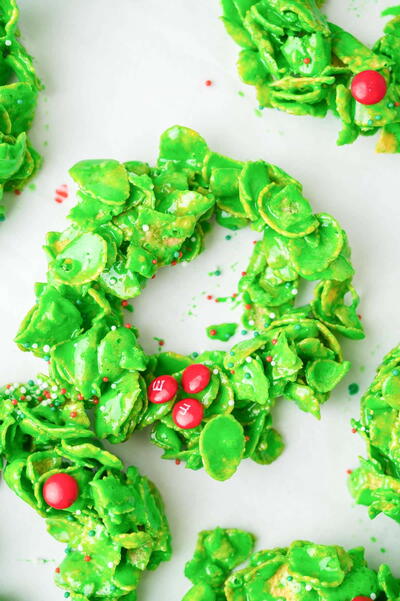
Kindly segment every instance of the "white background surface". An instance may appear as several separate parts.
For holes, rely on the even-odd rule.
[[[38,71],[46,85],[32,136],[45,155],[45,166],[35,182],[36,188],[16,197],[0,232],[1,294],[0,382],[22,381],[44,369],[43,362],[21,353],[11,341],[22,318],[33,302],[33,282],[44,278],[46,263],[41,247],[46,230],[65,228],[65,216],[73,204],[73,195],[61,206],[53,201],[55,188],[64,183],[71,184],[66,171],[77,160],[96,157],[155,161],[160,133],[175,122],[198,129],[213,149],[241,159],[261,158],[278,164],[301,181],[316,211],[331,211],[349,233],[357,274],[355,283],[362,296],[361,310],[367,333],[366,341],[347,343],[345,348],[355,367],[324,408],[320,423],[283,400],[275,412],[276,425],[285,435],[287,450],[270,468],[244,461],[235,477],[223,484],[213,481],[202,472],[193,472],[159,459],[160,452],[141,433],[117,449],[126,462],[135,463],[159,485],[165,500],[173,534],[174,560],[146,576],[140,590],[140,601],[178,601],[189,586],[183,575],[183,564],[191,555],[198,530],[218,525],[248,528],[259,536],[259,548],[285,545],[297,537],[348,546],[365,545],[372,565],[388,560],[400,575],[399,527],[383,516],[370,523],[364,508],[355,508],[346,489],[346,469],[356,465],[356,456],[364,451],[362,442],[351,433],[349,419],[358,414],[359,395],[350,398],[346,386],[355,381],[365,389],[384,353],[399,341],[399,157],[374,154],[374,139],[366,138],[342,149],[334,146],[339,123],[333,118],[320,120],[264,111],[262,118],[256,116],[254,90],[241,84],[235,70],[237,47],[223,31],[217,0],[20,0],[24,42],[36,58]],[[204,336],[205,325],[234,319],[229,306],[207,302],[202,293],[223,294],[235,291],[235,283],[249,256],[254,234],[246,230],[225,241],[226,230],[217,229],[207,239],[207,251],[190,266],[165,269],[136,302],[135,322],[140,326],[145,350],[155,351],[153,336],[164,337],[167,349],[185,352],[218,346]],[[52,572],[63,554],[63,545],[49,539],[42,519],[0,483],[0,597],[6,601],[60,601],[64,595],[52,584]],[[363,0],[330,2],[329,17],[370,44],[379,36],[384,20],[378,14],[388,3]],[[218,266],[223,271],[220,279],[206,275]],[[208,78],[214,82],[211,88],[203,84]]]

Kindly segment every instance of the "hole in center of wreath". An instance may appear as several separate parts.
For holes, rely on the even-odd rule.
[[[192,263],[181,263],[160,269],[154,279],[148,283],[140,296],[129,302],[125,315],[125,323],[131,323],[139,329],[140,342],[147,354],[166,350],[183,354],[200,353],[204,350],[226,349],[242,339],[254,336],[253,331],[246,328],[241,321],[244,309],[243,300],[238,290],[238,283],[249,262],[255,241],[261,239],[262,235],[247,228],[235,232],[221,227],[214,223],[212,229],[205,238],[205,249]],[[300,306],[310,301],[315,282],[301,282],[295,306]]]

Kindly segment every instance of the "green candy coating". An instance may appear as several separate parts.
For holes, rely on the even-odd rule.
[[[343,547],[317,544],[307,541],[295,541],[289,547],[253,552],[254,538],[251,534],[240,530],[217,528],[199,533],[193,559],[186,564],[185,574],[193,583],[192,587],[181,601],[349,601],[360,596],[382,599],[384,601],[396,601],[400,591],[400,580],[393,576],[387,565],[381,565],[377,571],[369,568],[364,557],[364,549],[360,547],[346,551]],[[233,569],[246,560],[246,566],[237,571]],[[225,561],[229,552],[230,562]]]
[[[33,120],[37,102],[38,92],[43,88],[34,70],[32,58],[21,43],[18,25],[19,10],[15,0],[3,0],[1,4],[0,27],[0,44],[1,48],[0,57],[0,201],[4,192],[21,190],[34,175],[41,165],[42,159],[38,152],[33,148],[27,136]],[[5,219],[4,206],[0,204],[0,222]]]
[[[57,540],[67,545],[66,556],[59,566],[55,578],[57,584],[69,593],[72,601],[92,601],[103,598],[119,601],[129,601],[136,598],[136,589],[145,569],[152,570],[171,557],[170,535],[161,497],[153,484],[132,466],[126,469],[120,459],[102,447],[91,431],[82,400],[70,401],[55,383],[43,375],[36,383],[32,381],[24,385],[9,385],[0,390],[0,455],[4,463],[4,479],[7,485],[45,519],[48,531]],[[68,509],[56,510],[45,503],[42,493],[43,484],[52,474],[64,472],[75,478],[80,492],[76,500]]]
[[[260,107],[275,108],[292,114],[324,117],[329,110],[341,120],[342,127],[337,140],[338,145],[353,143],[359,135],[367,136],[379,131],[380,135],[376,148],[378,152],[395,153],[400,151],[400,109],[398,103],[400,95],[400,16],[394,11],[384,11],[381,15],[394,15],[393,19],[386,24],[383,35],[370,49],[342,28],[329,22],[319,8],[322,3],[309,0],[221,0],[224,24],[228,33],[241,48],[238,63],[238,71],[243,83],[255,86]],[[386,79],[387,89],[385,97],[377,104],[367,105],[356,102],[351,93],[351,82],[354,75],[365,70],[376,70]],[[307,217],[305,211],[293,212],[294,223],[287,230],[287,235],[313,228],[311,219],[302,221],[301,216]],[[274,217],[269,224],[273,227]]]
[[[303,196],[301,184],[278,167],[264,161],[240,162],[211,151],[198,133],[176,125],[162,134],[157,165],[153,167],[138,161],[91,160],[78,162],[70,172],[79,186],[78,203],[70,212],[70,228],[48,234],[45,249],[50,260],[46,283],[36,284],[36,304],[23,321],[15,339],[21,349],[50,361],[50,376],[72,402],[80,401],[76,410],[85,429],[92,423],[96,437],[115,443],[123,442],[136,430],[151,426],[150,440],[163,449],[163,458],[183,461],[190,470],[204,467],[213,478],[223,481],[235,472],[242,458],[250,458],[261,464],[270,464],[284,450],[281,436],[272,426],[271,411],[279,397],[285,396],[319,419],[321,406],[351,365],[343,359],[336,333],[352,338],[364,337],[357,313],[358,297],[351,284],[353,272],[346,235],[332,216],[313,214],[310,202]],[[127,306],[127,300],[136,297],[163,266],[192,261],[202,250],[214,215],[219,223],[231,228],[248,225],[264,235],[255,245],[247,269],[238,283],[245,309],[243,320],[246,330],[254,330],[254,336],[237,344],[227,351],[206,351],[195,359],[170,353],[147,356],[139,344],[135,328],[125,323],[122,308]],[[204,406],[203,420],[197,427],[185,430],[175,424],[172,413],[174,402],[188,398],[181,385],[183,369],[195,362],[205,364],[212,372],[208,386],[192,396]],[[148,402],[147,390],[153,378],[166,374],[178,380],[178,392],[175,400],[159,405]],[[317,281],[312,302],[300,307],[295,305],[302,279]],[[208,327],[216,332],[216,338],[230,339],[238,324],[230,323]]]
[[[359,431],[366,441],[368,454],[368,459],[360,459],[360,466],[351,472],[348,483],[350,491],[357,503],[367,506],[371,519],[383,513],[400,523],[400,446],[398,434],[398,424],[400,412],[400,349],[398,345],[388,353],[379,367],[372,383],[361,399],[361,418],[359,422],[354,421],[353,425],[355,430]]]

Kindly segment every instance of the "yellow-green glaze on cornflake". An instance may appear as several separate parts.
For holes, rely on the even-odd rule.
[[[371,518],[375,517],[382,512],[400,523],[400,449],[399,430],[400,408],[400,345],[387,354],[379,368],[373,381],[361,401],[361,418],[359,422],[354,421],[354,427],[366,439],[368,454],[368,459],[361,459],[360,467],[352,471],[349,481],[349,485],[351,493],[357,502],[368,507],[368,511]]]
[[[31,126],[35,111],[38,92],[42,86],[35,73],[32,60],[19,40],[18,20],[19,12],[15,0],[0,0],[0,7],[0,179],[0,201],[5,191],[21,190],[33,176],[41,164],[41,158],[37,151],[33,148],[26,134]],[[4,220],[4,207],[0,204],[0,221]]]
[[[90,428],[90,423],[81,402],[65,399],[64,391],[47,378],[42,376],[35,384],[32,380],[24,385],[9,385],[0,391],[0,455],[4,463],[4,480],[13,491],[45,518],[48,531],[57,540],[67,545],[65,557],[56,572],[56,583],[65,590],[71,601],[99,601],[103,599],[119,601],[135,601],[137,587],[143,571],[155,569],[161,561],[169,560],[171,554],[169,529],[161,498],[155,486],[134,467],[125,469],[120,459],[101,447]],[[47,505],[42,496],[42,486],[50,476],[60,472],[70,474],[78,483],[79,497],[68,509],[58,510]]]
[[[70,211],[70,227],[63,232],[49,232],[45,248],[49,258],[47,281],[36,285],[36,303],[23,322],[16,337],[19,347],[49,361],[51,377],[79,407],[80,416],[94,408],[93,422],[96,436],[114,443],[124,442],[136,429],[152,426],[151,440],[164,450],[164,458],[182,461],[191,469],[205,468],[212,477],[222,480],[232,476],[241,460],[248,457],[261,464],[269,464],[283,452],[282,438],[271,425],[271,411],[277,399],[283,395],[318,418],[321,406],[351,365],[343,357],[337,334],[355,339],[364,337],[357,313],[358,297],[352,285],[353,270],[347,238],[337,221],[327,214],[314,214],[310,203],[303,194],[301,184],[278,167],[263,161],[240,162],[211,151],[201,136],[192,130],[175,125],[161,136],[159,159],[156,168],[135,160],[123,164],[113,160],[80,161],[70,171],[79,186],[79,203]],[[128,299],[136,297],[161,267],[191,261],[203,250],[205,236],[214,218],[220,225],[235,229],[248,225],[264,236],[255,246],[248,266],[238,285],[245,305],[244,324],[255,336],[234,346],[228,351],[207,351],[195,359],[167,352],[148,357],[139,345],[135,328],[125,328],[122,309]],[[169,374],[180,382],[184,368],[194,362],[207,364],[213,374],[208,386],[195,396],[204,406],[204,419],[198,427],[186,431],[176,426],[172,418],[173,401],[158,406],[148,402],[147,389],[153,377]],[[295,302],[303,279],[315,282],[314,298],[301,308]],[[180,387],[176,400],[187,397]]]
[[[319,3],[312,0],[221,0],[223,15],[222,19],[227,31],[241,48],[238,63],[239,74],[244,83],[255,86],[260,107],[276,108],[292,114],[324,117],[330,110],[342,121],[342,128],[337,141],[339,145],[351,143],[360,135],[371,135],[380,131],[380,138],[377,144],[377,152],[400,152],[400,17],[396,8],[387,10],[384,14],[396,16],[384,27],[384,34],[371,49],[338,26],[329,22],[319,9]],[[377,70],[386,79],[387,92],[383,100],[374,105],[364,105],[355,101],[349,88],[354,75],[365,70]]]
[[[251,534],[239,530],[218,528],[199,534],[193,559],[186,564],[185,575],[193,582],[193,587],[187,592],[182,601],[350,601],[356,597],[361,596],[391,601],[398,601],[400,590],[400,580],[393,577],[388,566],[382,565],[377,572],[368,567],[364,557],[364,549],[361,547],[347,551],[342,547],[316,544],[306,541],[295,541],[289,547],[260,551],[252,554],[254,539]],[[248,565],[237,572],[232,570],[245,560]]]

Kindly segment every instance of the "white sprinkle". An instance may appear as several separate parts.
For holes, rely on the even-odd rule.
[[[251,326],[255,324],[254,320],[249,320],[248,324],[249,322],[249,326],[250,324]]]
[[[114,331],[117,329],[115,325],[113,325],[112,327],[111,325],[111,330]]]
[[[111,386],[112,389],[114,389],[118,386],[114,383],[112,383]]]
[[[189,264],[188,263],[187,261],[183,261],[179,264],[183,267],[185,267]]]
[[[298,293],[298,290],[295,288],[292,289],[292,294],[295,295]]]
[[[23,395],[26,391],[26,388],[25,387],[21,387],[20,390],[20,391]]]
[[[308,591],[312,590],[312,586],[309,584],[308,583],[305,587],[305,590]]]
[[[114,566],[113,562],[108,562],[107,566],[110,568],[113,568]]]
[[[83,551],[83,546],[82,545],[78,545],[77,549],[80,551]]]
[[[370,597],[373,601],[375,600],[377,595],[375,593],[371,593]]]
[[[149,225],[145,224],[142,225],[142,230],[146,232],[149,231],[150,227],[149,229]]]
[[[99,410],[102,412],[103,412],[107,409],[103,406],[102,406],[98,408],[100,409]]]
[[[196,240],[196,238],[195,237],[191,237],[190,241],[191,240],[193,242],[197,241]]]
[[[77,509],[79,510],[76,510],[75,514],[76,512],[76,515],[81,515],[82,511],[81,513],[81,510]]]
[[[214,375],[218,375],[219,372],[218,369],[214,369],[213,372]]]
[[[46,345],[43,346],[43,351],[46,353],[50,351],[50,346],[46,344]]]
[[[252,358],[251,357],[247,357],[246,360],[247,363],[251,363],[252,362]]]
[[[31,395],[27,395],[26,398],[27,402],[28,401],[32,400],[32,396]]]
[[[53,385],[51,389],[51,390],[55,392],[56,390],[57,392],[58,388],[56,385]]]
[[[37,343],[33,343],[32,346],[33,349],[37,349],[38,348],[38,344]]]
[[[12,43],[11,40],[6,40],[5,43],[6,46],[11,46]]]
[[[228,402],[228,406],[234,406],[234,400],[229,400]]]
[[[269,314],[269,316],[272,320],[273,319],[276,317],[276,314],[272,312]]]
[[[51,396],[51,398],[55,400],[56,399],[58,398],[58,394],[56,393],[52,393]]]

